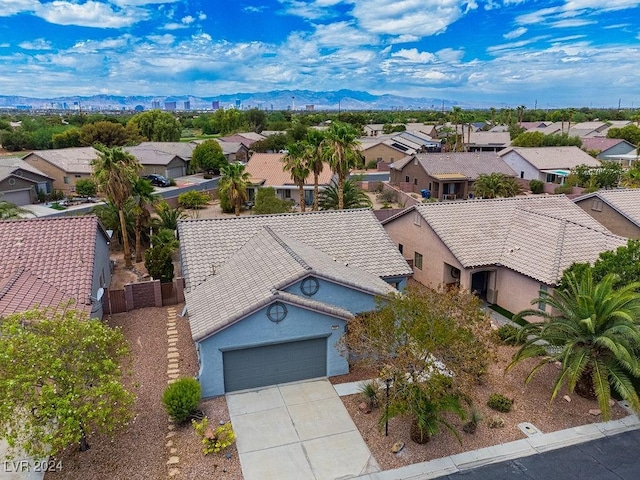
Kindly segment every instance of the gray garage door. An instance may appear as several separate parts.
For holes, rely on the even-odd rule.
[[[175,168],[171,168],[167,169],[167,174],[168,178],[173,178],[173,179],[184,176],[183,175],[183,171],[182,167],[173,167]]]
[[[31,204],[30,190],[24,190],[20,191],[6,192],[2,195],[0,197],[1,200],[6,201],[18,206],[28,205]]]
[[[238,350],[228,351],[223,353],[225,388],[227,392],[319,377],[326,375],[326,356],[327,342],[326,338],[315,339],[277,344]]]

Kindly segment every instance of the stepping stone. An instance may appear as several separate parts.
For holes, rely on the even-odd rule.
[[[168,425],[168,429],[170,430],[174,430],[175,428],[175,426],[173,425]]]
[[[173,477],[179,474],[180,472],[181,471],[177,468],[171,468],[168,473],[169,477]]]
[[[171,448],[170,450],[170,454],[175,454],[177,453],[177,449],[175,448]]]
[[[175,456],[171,456],[167,462],[166,461],[167,465],[174,465],[179,463],[179,457]]]
[[[178,352],[170,352],[172,353],[168,353],[167,356],[168,359],[176,359],[180,356]]]
[[[174,370],[179,369],[179,364],[174,362],[170,362],[168,365],[168,369],[170,370]]]
[[[178,379],[179,375],[179,373],[174,373],[176,374],[170,374],[168,375],[170,379]]]
[[[172,378],[168,380],[167,383],[167,384],[171,384],[175,382],[178,379]]]
[[[169,440],[165,445],[167,447],[172,447],[173,445],[173,441]]]
[[[180,370],[178,369],[170,369],[168,370],[167,371],[167,375],[179,374],[180,372]]]
[[[177,348],[173,347],[169,347],[168,350],[168,352],[177,352],[178,350]]]
[[[175,436],[176,432],[175,431],[172,431],[168,432],[165,436],[165,438],[169,439],[170,438],[174,436]]]

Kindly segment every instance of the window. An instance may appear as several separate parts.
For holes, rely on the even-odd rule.
[[[418,185],[418,180],[416,177],[414,180],[414,185]]]
[[[67,176],[63,177],[63,180],[64,184],[69,184],[70,182],[70,181],[69,177],[65,177]]]
[[[398,247],[399,252],[402,254],[403,252],[403,244],[399,244]]]
[[[383,160],[382,157],[377,157],[376,161],[379,162],[381,162]]]
[[[75,178],[81,178],[81,175],[77,174],[75,174]]]
[[[591,206],[591,210],[601,212],[602,210],[602,201],[598,199],[594,199],[592,202]]]
[[[421,226],[421,216],[419,212],[415,211],[413,217],[413,221],[414,225],[419,226]]]
[[[545,285],[541,284],[540,287],[539,292],[539,296],[541,297],[548,291],[548,287]],[[538,304],[538,309],[544,311],[546,308],[546,302],[542,301],[541,300]]]
[[[405,176],[405,182],[408,183],[410,182],[410,178],[407,174],[407,176]]]
[[[419,269],[422,270],[423,264],[423,255],[417,252],[415,252],[414,255],[414,267]]]
[[[292,198],[291,197],[291,190],[288,190],[288,189],[284,191],[284,197],[288,199]]]
[[[522,171],[520,173],[520,178],[523,179],[524,179],[524,173],[526,172]]]

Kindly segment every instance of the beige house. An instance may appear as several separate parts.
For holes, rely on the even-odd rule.
[[[552,290],[561,278],[563,271],[575,262],[594,262],[602,251],[612,250],[626,243],[626,239],[610,232],[566,197],[558,195],[488,200],[480,200],[419,204],[383,221],[384,228],[406,258],[413,262],[414,278],[421,283],[432,287],[458,285],[463,289],[473,292],[491,304],[497,304],[514,313],[531,307],[531,301],[539,296],[539,290]]]
[[[640,189],[629,189],[625,190],[602,190],[589,194],[574,199],[574,203],[612,232],[618,235],[632,239],[640,239]]]
[[[45,150],[34,151],[23,157],[24,161],[49,177],[53,179],[53,189],[62,191],[66,195],[70,194],[75,192],[75,186],[77,181],[83,179],[90,179],[92,174],[92,161],[98,158],[99,152],[92,147],[77,147],[72,148]]]

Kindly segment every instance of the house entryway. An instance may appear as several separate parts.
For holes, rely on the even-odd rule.
[[[472,274],[471,279],[471,292],[478,297],[483,300],[487,301],[487,292],[489,284],[489,279],[490,271],[481,271]]]

